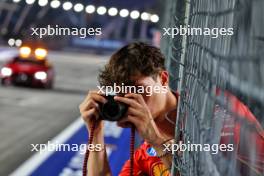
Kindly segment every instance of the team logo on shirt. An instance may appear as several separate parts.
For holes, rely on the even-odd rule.
[[[170,170],[168,170],[161,162],[157,162],[153,164],[151,168],[152,174],[151,172],[151,176],[162,176],[160,175],[165,176],[169,176],[170,174]]]
[[[146,151],[149,156],[156,156],[156,152],[154,148],[153,147],[149,147],[149,149],[148,147]]]

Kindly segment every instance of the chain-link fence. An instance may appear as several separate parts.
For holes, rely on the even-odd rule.
[[[220,35],[216,37],[209,35],[187,35],[167,36],[163,41],[163,50],[167,57],[167,66],[171,74],[171,86],[180,93],[176,129],[176,141],[182,141],[186,144],[201,144],[199,151],[187,150],[174,156],[173,171],[175,176],[177,172],[182,175],[195,176],[205,175],[212,176],[239,176],[264,175],[264,133],[262,129],[264,125],[264,32],[264,0],[259,0],[168,0],[164,18],[165,23],[162,27],[179,28],[181,24],[188,28],[203,28],[233,29],[233,35]],[[216,154],[212,152],[214,144],[232,144],[233,151],[220,151]],[[205,144],[210,144],[210,151],[204,150]]]

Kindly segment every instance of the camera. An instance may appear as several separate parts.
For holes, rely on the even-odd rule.
[[[102,104],[99,105],[99,109],[100,117],[101,120],[114,121],[118,121],[124,116],[127,111],[128,107],[127,105],[121,102],[115,101],[114,98],[115,94],[110,94],[112,95],[106,95],[105,97],[107,101],[106,103]]]

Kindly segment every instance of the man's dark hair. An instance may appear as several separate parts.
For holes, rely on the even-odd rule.
[[[101,69],[98,78],[100,85],[107,85],[111,86],[115,83],[120,85],[122,83],[129,85],[133,84],[130,79],[133,76],[151,76],[155,79],[160,71],[165,70],[165,59],[163,55],[160,50],[156,47],[140,42],[136,42],[125,46],[112,55],[109,61],[102,70]]]

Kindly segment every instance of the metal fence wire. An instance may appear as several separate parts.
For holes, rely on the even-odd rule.
[[[162,45],[162,49],[167,58],[167,67],[171,75],[171,86],[180,93],[175,134],[176,141],[182,141],[186,144],[210,144],[211,148],[214,144],[219,144],[226,140],[226,144],[234,144],[234,151],[220,152],[214,155],[212,151],[193,151],[187,150],[174,156],[172,171],[173,175],[179,174],[183,176],[247,176],[264,175],[264,161],[263,144],[264,137],[261,131],[264,125],[264,4],[264,0],[168,0],[163,18],[166,23],[161,27],[180,28],[180,24],[190,28],[233,28],[234,35],[219,35],[216,39],[211,36],[199,35],[187,35],[165,36]],[[255,116],[257,122],[248,120],[250,112]],[[259,139],[252,135],[252,133],[258,134]],[[247,113],[240,113],[241,110]],[[241,107],[233,108],[237,105]]]

